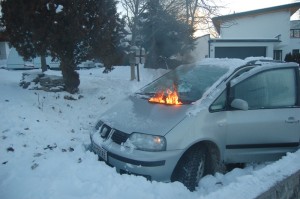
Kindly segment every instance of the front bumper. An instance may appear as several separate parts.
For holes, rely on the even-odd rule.
[[[138,175],[143,176],[151,180],[166,182],[169,182],[174,169],[177,163],[183,152],[182,150],[164,151],[156,152],[152,152],[136,150],[125,147],[109,140],[104,141],[96,134],[93,136],[91,136],[91,147],[92,151],[96,153],[100,157],[105,160],[106,163],[116,168],[119,173],[126,173]]]

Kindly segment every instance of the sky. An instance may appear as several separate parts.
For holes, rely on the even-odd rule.
[[[300,2],[299,0],[298,1],[296,0],[218,0],[215,2],[220,2],[227,7],[227,8],[223,10],[222,14],[232,14],[235,12],[241,12],[258,9],[270,7],[287,4],[296,2]]]

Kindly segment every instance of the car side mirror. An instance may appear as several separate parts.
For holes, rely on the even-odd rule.
[[[245,100],[239,99],[234,99],[231,103],[231,107],[241,110],[248,110],[249,108],[248,104]]]

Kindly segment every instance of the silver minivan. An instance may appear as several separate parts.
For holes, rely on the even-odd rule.
[[[144,176],[148,179],[165,182],[176,181],[182,182],[188,189],[195,190],[201,177],[218,171],[223,164],[269,161],[275,160],[289,152],[293,152],[299,149],[300,139],[300,84],[299,65],[295,63],[288,63],[265,60],[247,62],[243,60],[230,61],[230,59],[205,59],[204,61],[194,64],[180,66],[154,81],[121,102],[103,114],[90,135],[91,141],[91,149],[103,160],[108,164],[116,168],[118,172]]]

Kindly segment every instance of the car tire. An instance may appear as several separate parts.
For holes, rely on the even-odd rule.
[[[180,160],[174,172],[172,181],[178,181],[184,184],[190,191],[194,191],[198,184],[201,178],[207,174],[207,164],[208,166],[207,150],[203,147],[202,147],[197,146],[190,149],[183,156]]]

